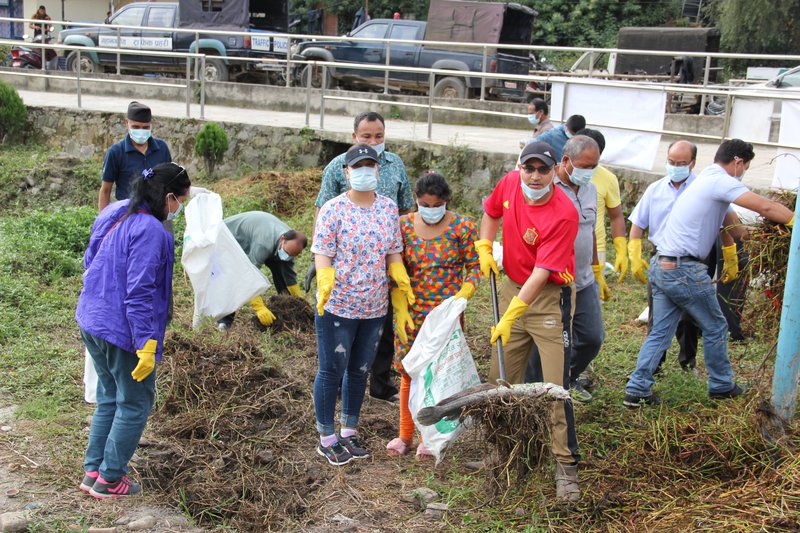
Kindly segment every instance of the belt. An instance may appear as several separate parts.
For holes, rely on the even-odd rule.
[[[658,255],[658,260],[660,261],[662,260],[674,262],[678,262],[691,261],[701,262],[703,261],[694,256],[674,256]]]

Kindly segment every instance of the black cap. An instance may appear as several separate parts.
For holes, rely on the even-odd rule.
[[[147,106],[136,101],[132,101],[128,106],[127,115],[127,119],[130,120],[143,123],[149,123],[152,119],[151,109]]]
[[[533,158],[539,159],[548,166],[552,166],[556,164],[555,157],[555,150],[547,142],[533,142],[526,145],[523,149],[520,156],[520,163],[522,164]]]
[[[377,162],[379,157],[376,151],[370,146],[362,144],[353,147],[349,149],[345,156],[345,162],[346,166],[351,167],[355,164],[363,160],[368,159]]]

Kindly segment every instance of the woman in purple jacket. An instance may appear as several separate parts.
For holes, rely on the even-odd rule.
[[[189,193],[190,181],[184,168],[174,163],[165,163],[144,171],[133,183],[130,199],[112,203],[101,212],[93,224],[88,248],[85,253],[83,284],[75,316],[81,331],[81,336],[93,360],[98,377],[96,410],[93,417],[84,464],[85,476],[79,488],[100,499],[123,497],[140,493],[141,487],[127,478],[128,463],[134,452],[144,428],[155,398],[155,361],[161,358],[172,284],[174,253],[173,237],[161,223],[178,215]]]

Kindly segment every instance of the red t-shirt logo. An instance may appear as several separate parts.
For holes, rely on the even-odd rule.
[[[534,245],[539,235],[535,228],[528,228],[523,236],[525,242],[532,246]]]

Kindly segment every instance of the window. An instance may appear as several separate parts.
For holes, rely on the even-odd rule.
[[[133,8],[125,9],[119,12],[111,21],[112,24],[117,25],[138,26],[142,26],[142,23],[145,11],[145,7],[135,7]]]
[[[417,35],[418,28],[416,26],[408,25],[400,25],[394,24],[391,30],[390,37],[393,40],[415,40]]]
[[[152,27],[161,27],[168,28],[173,26],[173,23],[175,10],[170,7],[150,7],[148,18],[147,26]]]
[[[201,7],[202,11],[209,12],[221,12],[223,6],[224,0],[201,0]]]
[[[350,35],[353,37],[369,39],[382,39],[386,37],[386,32],[388,25],[384,23],[378,23],[372,24],[363,27],[357,32]]]

